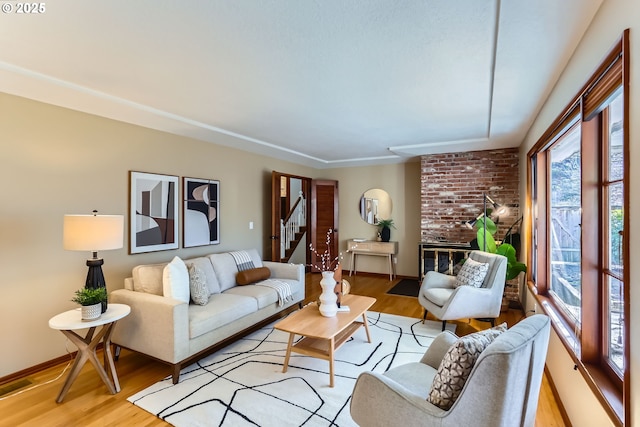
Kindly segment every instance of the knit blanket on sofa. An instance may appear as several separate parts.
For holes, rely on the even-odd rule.
[[[288,283],[280,280],[272,279],[268,279],[255,284],[258,285],[268,287],[276,291],[278,295],[278,306],[282,306],[286,303],[292,301],[293,297],[291,289]],[[242,250],[240,251],[233,251],[228,253],[234,258],[239,271],[247,271],[256,267],[247,251]]]
[[[248,251],[233,251],[228,253],[234,258],[239,272],[255,268],[255,266],[249,255]]]
[[[278,295],[278,306],[282,306],[288,302],[293,301],[293,297],[291,289],[288,283],[284,281],[273,279],[268,279],[254,284],[256,285],[268,287],[276,291]]]

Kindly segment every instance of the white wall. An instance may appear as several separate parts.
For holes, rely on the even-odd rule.
[[[521,176],[526,177],[526,154],[567,104],[571,101],[626,28],[630,28],[631,61],[630,66],[630,164],[634,166],[640,159],[640,96],[640,3],[636,0],[605,0],[554,89],[538,115],[523,144],[521,152]],[[573,364],[558,337],[554,335],[551,340],[547,364],[565,407],[573,425],[582,427],[611,425],[607,417],[579,373],[573,370]],[[630,362],[631,376],[631,397],[629,403],[632,415],[631,425],[640,425],[640,377],[634,374],[640,367],[640,331],[636,326],[640,321],[640,311],[632,309],[630,322],[631,356]],[[640,280],[640,272],[637,268],[640,245],[640,223],[632,221],[630,235],[631,270],[631,282],[630,303],[632,308],[640,306],[640,293],[635,291]],[[632,190],[640,184],[640,169],[632,166],[630,174],[631,200],[629,216],[635,217],[640,208],[640,192]],[[521,194],[526,195],[525,183],[522,179]]]

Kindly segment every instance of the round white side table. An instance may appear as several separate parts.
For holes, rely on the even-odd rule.
[[[127,305],[110,303],[107,310],[96,320],[82,321],[80,308],[63,312],[49,319],[49,328],[60,330],[72,342],[77,346],[78,350],[71,370],[56,400],[57,403],[61,403],[70,387],[87,361],[91,362],[102,380],[112,394],[119,392],[120,388],[111,350],[111,336],[116,322],[129,314],[131,308]],[[104,366],[97,360],[96,348],[101,340],[103,342],[104,358]],[[82,329],[88,329],[84,338],[74,331]],[[100,326],[100,331],[94,336],[95,329]]]

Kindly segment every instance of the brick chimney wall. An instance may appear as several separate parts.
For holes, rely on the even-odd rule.
[[[510,210],[508,215],[492,218],[499,228],[494,238],[501,241],[508,229],[520,217],[519,202],[519,165],[518,148],[507,149],[428,155],[421,156],[421,241],[426,242],[442,241],[446,242],[467,243],[476,237],[476,230],[469,230],[462,223],[476,217],[483,212],[483,193],[487,194],[497,203],[507,205]]]

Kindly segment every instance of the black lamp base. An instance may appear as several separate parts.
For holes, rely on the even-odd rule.
[[[105,263],[103,259],[93,258],[95,259],[88,259],[85,264],[89,267],[86,281],[85,288],[91,289],[95,289],[101,287],[106,289],[106,285],[104,277],[101,266]],[[107,300],[102,302],[102,314],[107,310]]]

